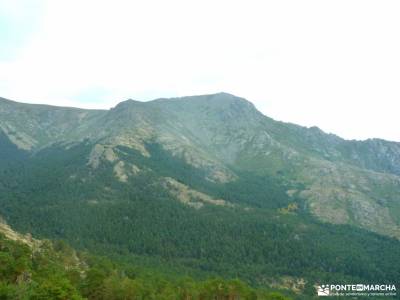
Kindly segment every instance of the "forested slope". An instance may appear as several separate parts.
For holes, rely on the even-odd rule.
[[[152,299],[156,300],[169,299],[204,299],[249,299],[280,300],[291,299],[277,292],[253,289],[239,280],[224,280],[216,277],[205,280],[198,280],[177,274],[169,276],[151,268],[144,268],[131,263],[117,263],[105,258],[77,252],[62,241],[52,242],[48,240],[35,240],[28,238],[27,240],[4,224],[0,224],[0,299],[64,300],[93,299],[115,300],[120,299]],[[18,239],[10,240],[10,234]],[[6,230],[8,237],[3,234]]]

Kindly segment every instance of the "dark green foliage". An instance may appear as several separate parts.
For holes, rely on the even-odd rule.
[[[203,281],[196,281],[189,277],[180,277],[169,279],[152,269],[147,269],[145,273],[138,272],[134,277],[125,271],[136,267],[126,264],[115,264],[104,258],[91,256],[87,254],[76,256],[76,252],[61,241],[53,244],[48,241],[43,242],[35,242],[35,246],[31,248],[21,243],[9,240],[0,234],[0,264],[1,268],[0,283],[0,299],[65,300],[94,299],[114,300],[135,299],[141,300],[150,299],[156,300],[167,299],[190,299],[194,300],[219,299],[276,299],[277,294],[251,288],[239,280],[210,279]],[[71,273],[75,269],[79,280],[71,280]],[[279,294],[282,299],[289,299]]]
[[[92,144],[84,143],[67,149],[59,145],[41,152],[22,164],[2,170],[0,174],[0,215],[6,216],[9,223],[21,232],[32,232],[35,236],[66,240],[79,249],[87,249],[97,254],[113,256],[125,262],[139,259],[138,264],[147,261],[161,269],[171,265],[193,276],[219,275],[226,279],[237,278],[255,286],[264,285],[272,278],[289,276],[305,278],[309,282],[334,282],[395,283],[400,277],[400,245],[399,241],[348,226],[331,225],[318,222],[300,210],[290,214],[279,213],[279,209],[293,202],[301,204],[298,199],[287,196],[285,191],[289,188],[283,180],[243,173],[238,181],[224,185],[217,185],[204,179],[204,174],[165,152],[157,145],[147,145],[153,157],[148,159],[129,149],[118,148],[125,161],[135,163],[142,171],[138,175],[130,177],[127,183],[120,182],[114,177],[112,164],[104,162],[95,171],[86,165]],[[135,276],[131,277],[114,272],[114,268],[106,265],[88,270],[86,280],[80,289],[85,297],[102,299],[98,293],[112,290],[115,295],[123,294],[148,293],[148,299],[154,298],[153,287],[146,290],[146,282],[137,281]],[[206,205],[198,211],[179,202],[161,185],[161,177],[172,177],[191,187],[217,197],[221,197],[238,205],[234,208]],[[63,297],[58,287],[65,291],[79,283],[79,275],[71,271],[67,274],[68,282],[49,283],[48,289],[54,297]],[[173,286],[162,281],[157,283],[157,290],[166,294],[175,292]],[[241,287],[227,284],[222,289],[222,293]],[[207,291],[215,289],[215,282],[207,282]],[[61,251],[66,245],[58,244],[56,248]],[[18,272],[11,269],[6,274]],[[199,289],[196,295],[202,295]]]
[[[28,156],[27,152],[24,151],[19,149],[16,145],[12,143],[6,135],[0,130],[0,170],[27,158]]]
[[[55,252],[51,243],[47,242],[43,243],[39,248],[34,251],[28,246],[14,241],[6,239],[0,232],[0,299],[57,299],[61,300],[68,299],[82,299],[79,295],[77,287],[72,285],[68,279],[66,270],[62,260],[60,258],[63,254],[60,252]]]
[[[264,208],[277,208],[287,206],[292,199],[287,196],[286,191],[290,184],[279,178],[275,178],[266,175],[262,176],[251,174],[253,173],[235,170],[235,173],[239,175],[237,180],[225,184],[215,183],[209,180],[205,179],[207,175],[204,170],[200,170],[186,163],[181,159],[172,155],[161,147],[161,145],[154,143],[147,143],[146,148],[152,157],[145,157],[136,151],[125,147],[119,147],[124,160],[132,162],[142,168],[145,167],[152,170],[153,176],[166,176],[171,177],[192,187],[197,190],[202,191],[213,196],[227,200],[233,203],[247,204],[252,206]]]

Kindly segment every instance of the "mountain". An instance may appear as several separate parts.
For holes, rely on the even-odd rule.
[[[343,280],[347,278],[370,280],[377,279],[389,281],[399,277],[398,259],[393,254],[400,247],[400,143],[375,139],[363,141],[348,141],[314,127],[308,128],[276,121],[262,114],[248,100],[224,93],[158,100],[146,102],[127,100],[108,110],[90,110],[26,104],[0,99],[0,213],[18,230],[44,237],[66,239],[76,247],[92,249],[104,253],[131,254],[173,261],[189,269],[240,277],[258,284],[272,284],[289,277],[294,282],[330,279]],[[382,261],[377,259],[384,251],[387,255]]]
[[[288,190],[289,194],[298,193],[305,199],[309,210],[322,220],[338,224],[347,223],[390,236],[400,237],[400,144],[376,139],[364,141],[347,141],[333,135],[326,134],[316,127],[306,128],[287,123],[277,122],[263,115],[247,100],[224,93],[219,94],[142,102],[130,100],[121,103],[109,111],[87,110],[23,104],[1,100],[0,111],[2,134],[20,149],[35,152],[58,143],[68,145],[88,141],[94,145],[87,163],[95,168],[104,160],[114,163],[115,174],[122,180],[138,171],[134,165],[127,167],[116,149],[123,146],[137,151],[146,158],[149,154],[146,143],[157,144],[173,156],[204,172],[207,180],[221,183],[234,182],[238,177],[238,172],[252,172],[257,174],[284,177],[289,182],[304,185],[303,189]]]

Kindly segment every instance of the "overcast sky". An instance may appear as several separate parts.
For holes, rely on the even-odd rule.
[[[18,101],[95,108],[109,108],[126,99],[149,100],[156,98],[213,93],[223,91],[247,98],[265,114],[276,119],[308,126],[315,125],[326,131],[348,138],[362,139],[377,137],[400,141],[400,1],[337,0],[293,1],[210,0],[114,1],[69,0],[65,1],[39,1],[0,0],[0,96]]]

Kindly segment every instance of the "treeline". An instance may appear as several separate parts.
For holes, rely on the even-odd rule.
[[[63,242],[37,242],[32,246],[28,246],[19,242],[8,240],[0,233],[0,299],[65,300],[91,299],[118,300],[138,299],[171,300],[212,300],[259,299],[284,300],[288,298],[276,292],[270,292],[254,289],[237,279],[229,280],[214,278],[203,281],[197,281],[189,277],[178,277],[171,279],[162,274],[150,269],[143,272],[128,264],[123,265],[114,263],[106,258],[77,253]]]

